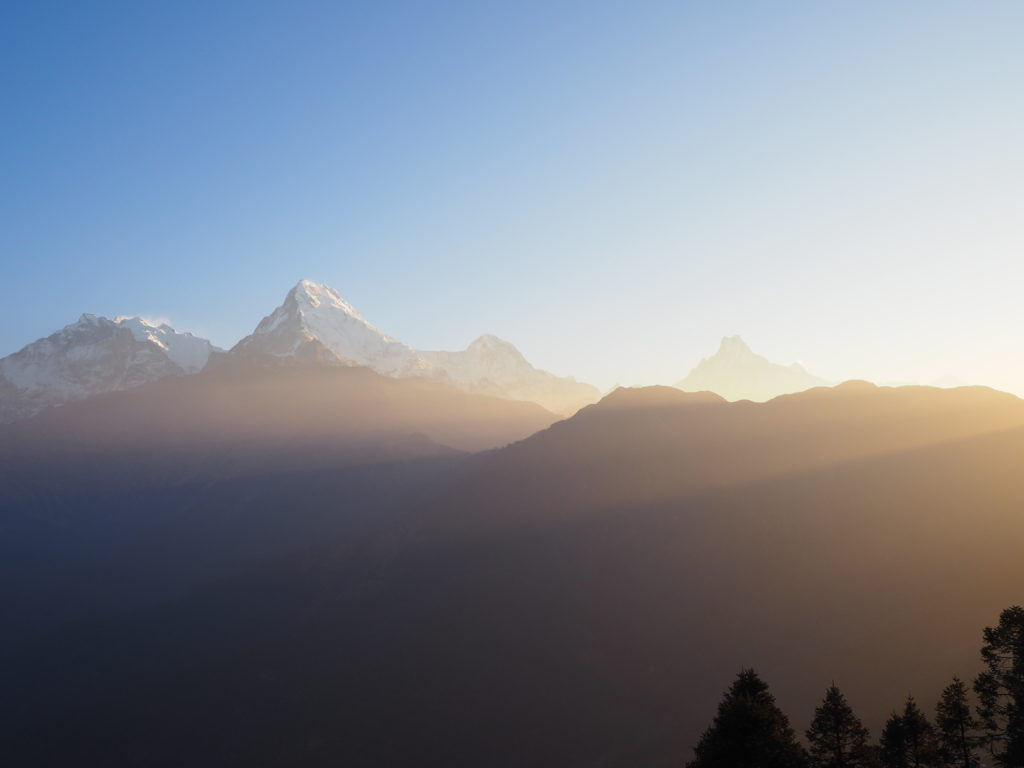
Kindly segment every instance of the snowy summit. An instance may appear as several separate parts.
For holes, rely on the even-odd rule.
[[[90,314],[83,314],[78,321],[0,360],[0,422],[7,422],[30,416],[48,407],[106,392],[125,389],[164,377],[195,373],[204,367],[215,347],[208,341],[188,333],[179,333],[167,324],[156,325],[141,318],[120,316],[114,320]]]
[[[759,355],[755,354],[739,336],[723,337],[717,354],[702,360],[676,387],[690,392],[711,391],[729,400],[739,400],[766,401],[779,395],[797,392],[818,386],[829,385],[826,381],[811,374],[797,363],[787,366],[774,363]]]
[[[513,399],[530,400],[558,413],[570,413],[600,398],[597,388],[534,368],[513,345],[492,335],[481,336],[462,351],[419,351],[401,343],[371,324],[333,288],[303,279],[287,295],[282,305],[259,323],[254,332],[236,345],[231,352],[243,354],[256,353],[310,360],[363,365],[387,376],[427,376],[449,382],[466,391]]]
[[[282,304],[259,323],[253,333],[242,340],[231,351],[243,354],[257,353],[304,359],[330,360],[367,366],[386,375],[422,375],[431,371],[431,366],[416,351],[392,338],[368,322],[332,288],[307,280],[302,280],[288,292]]]

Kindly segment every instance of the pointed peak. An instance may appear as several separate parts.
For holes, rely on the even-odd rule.
[[[324,284],[317,283],[307,279],[302,279],[289,292],[289,296],[301,300],[305,300],[318,305],[320,301],[325,299],[329,300],[341,298],[336,291]]]
[[[342,361],[353,361],[387,375],[423,375],[429,372],[430,365],[412,349],[400,343],[371,324],[332,287],[303,278],[289,291],[283,303],[261,320],[253,333],[236,344],[233,350],[249,354],[269,354],[285,357],[304,355],[323,356],[319,347],[305,348],[306,343],[314,340]]]
[[[740,336],[724,336],[717,352],[712,356],[701,360],[677,386],[686,391],[711,390],[730,400],[743,400],[766,401],[779,395],[801,391],[827,383],[807,372],[800,364],[779,365],[752,351]]]
[[[733,336],[726,336],[722,338],[719,349],[719,353],[729,353],[734,354],[749,353],[753,352],[750,348],[738,334]]]
[[[467,349],[474,350],[480,350],[500,348],[517,351],[514,345],[492,334],[485,334],[480,336],[470,343]]]
[[[300,279],[289,292],[295,294],[303,294],[313,296],[333,292],[331,288],[325,284],[318,283],[314,281],[306,279]]]
[[[292,299],[299,304],[315,308],[322,307],[339,309],[357,318],[362,319],[362,317],[356,309],[341,297],[340,293],[330,286],[306,279],[302,279],[289,291],[287,299]]]
[[[466,352],[481,359],[504,360],[508,364],[512,364],[533,369],[525,358],[515,345],[496,336],[489,334],[485,334],[476,339],[467,347]]]

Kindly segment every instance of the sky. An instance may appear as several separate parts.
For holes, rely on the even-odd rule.
[[[789,2],[616,2],[557,0],[502,2],[54,2],[12,0],[0,29],[0,357],[73,321],[82,313],[159,317],[227,347],[252,330],[302,277],[332,285],[379,328],[415,348],[459,349],[484,332],[510,340],[537,366],[599,385],[674,383],[729,335],[740,334],[755,351],[781,363],[799,361],[822,378],[929,382],[946,376],[1024,392],[1024,2]]]

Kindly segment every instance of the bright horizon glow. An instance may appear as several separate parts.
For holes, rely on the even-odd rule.
[[[429,7],[409,2],[135,6],[35,2],[12,9],[0,35],[3,201],[0,207],[0,357],[88,313],[158,317],[227,348],[251,331],[301,277],[329,284],[381,330],[418,349],[460,349],[485,332],[512,341],[535,366],[597,385],[673,384],[717,348],[721,336],[740,334],[756,353],[783,364],[798,361],[822,379],[928,383],[950,376],[1024,395],[1024,98],[1023,4],[749,2],[731,3],[450,3]]]

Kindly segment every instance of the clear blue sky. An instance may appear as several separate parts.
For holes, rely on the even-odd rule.
[[[1024,392],[1024,2],[997,2],[558,2],[72,2],[10,1],[0,28],[0,176],[0,356],[89,313],[158,316],[228,346],[245,334],[303,277],[331,284],[378,326],[414,347],[458,349],[485,331],[510,339],[537,365],[600,384],[676,381],[725,334],[739,333],[757,350],[784,363],[799,359],[822,377],[927,380],[948,374]]]

